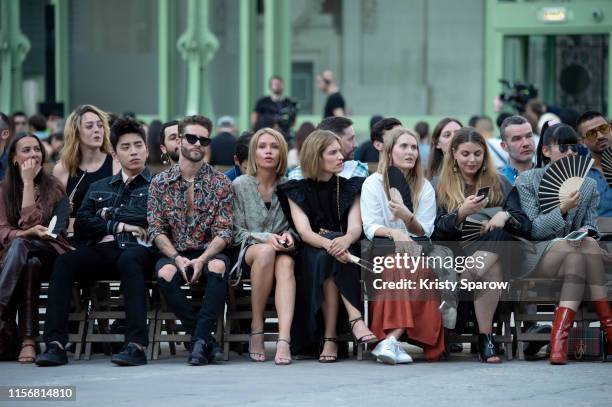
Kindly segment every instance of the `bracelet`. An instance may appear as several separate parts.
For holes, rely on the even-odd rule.
[[[177,251],[177,253],[169,257],[173,260],[174,263],[176,259],[180,254]]]
[[[414,213],[412,213],[412,215],[408,221],[407,220],[407,224],[411,224],[413,221],[415,217]]]

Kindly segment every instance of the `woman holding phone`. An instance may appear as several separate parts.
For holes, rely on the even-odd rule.
[[[258,362],[265,362],[264,333],[264,310],[276,279],[275,304],[278,316],[279,334],[275,359],[276,365],[287,365],[291,363],[290,340],[290,333],[295,301],[295,282],[293,256],[297,235],[290,227],[281,207],[276,191],[278,185],[286,182],[287,158],[288,147],[284,137],[276,130],[269,128],[263,128],[253,135],[250,141],[247,163],[247,174],[240,176],[233,181],[234,199],[233,205],[234,221],[234,245],[241,247],[235,269],[240,277],[243,268],[248,268],[250,273],[252,314],[249,353],[251,360]]]
[[[551,335],[551,351],[549,360],[551,364],[566,364],[568,349],[567,338],[573,322],[574,315],[583,299],[584,292],[587,287],[594,307],[607,338],[608,355],[612,353],[612,313],[608,302],[602,250],[595,239],[598,235],[596,223],[599,197],[594,180],[586,176],[579,190],[575,191],[556,208],[544,214],[539,204],[538,189],[548,165],[543,168],[534,169],[521,174],[517,184],[522,208],[532,222],[532,239],[538,241],[534,246],[534,254],[528,256],[529,264],[525,274],[543,278],[557,278],[563,280],[559,304],[555,314]],[[570,126],[563,124],[554,124],[546,129],[542,137],[542,161],[553,163],[565,157],[577,155],[578,149],[578,136]],[[562,238],[576,231],[583,232],[574,237],[570,240]]]
[[[0,253],[2,268],[0,274],[0,356],[12,358],[9,342],[19,336],[21,343],[21,350],[17,359],[20,363],[33,363],[36,356],[35,338],[39,335],[38,318],[38,304],[41,275],[49,274],[56,256],[69,249],[68,243],[61,235],[53,239],[47,230],[55,204],[66,196],[62,187],[56,179],[45,172],[42,167],[46,157],[45,150],[41,142],[35,135],[28,133],[19,133],[11,141],[8,147],[8,163],[7,173],[0,189],[0,244],[3,249]],[[16,312],[18,313],[19,333],[13,332]]]
[[[507,207],[502,207],[513,189],[507,180],[499,175],[495,169],[484,137],[471,127],[465,127],[456,131],[444,160],[437,187],[437,204],[438,208],[434,234],[436,241],[461,241],[464,221],[470,216],[477,214],[486,208],[491,208],[490,213],[496,212],[482,227],[481,231],[475,242],[458,250],[459,254],[485,259],[482,267],[469,268],[462,272],[462,278],[472,281],[489,282],[501,282],[503,277],[501,246],[496,242],[513,240],[509,233],[516,233],[520,228],[520,222],[508,222],[520,215],[520,210]],[[493,342],[492,329],[493,318],[499,301],[500,292],[492,288],[474,291],[474,307],[479,329],[479,355],[482,362],[491,363],[501,363]]]
[[[386,134],[377,172],[369,176],[364,183],[360,200],[364,232],[369,240],[389,239],[399,245],[410,243],[416,245],[413,239],[420,237],[430,237],[433,231],[436,214],[435,192],[430,183],[424,177],[419,154],[419,137],[411,130],[403,128],[395,128]],[[413,360],[408,353],[400,346],[398,341],[405,337],[409,341],[423,348],[427,360],[435,361],[440,359],[444,351],[444,333],[441,315],[439,309],[440,301],[436,292],[425,290],[408,290],[399,294],[386,290],[375,290],[372,297],[371,308],[371,329],[377,337],[384,338],[372,352],[380,362],[388,364],[409,363]],[[397,266],[383,270],[383,279],[389,281],[398,281],[402,278],[407,278],[416,282],[436,278],[431,269],[423,267],[410,269]],[[399,169],[410,189],[412,202],[401,202],[392,197],[388,171],[391,166]],[[413,207],[412,212],[406,205]]]

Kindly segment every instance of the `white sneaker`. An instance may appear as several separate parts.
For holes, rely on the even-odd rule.
[[[377,355],[377,361],[383,363],[393,365],[397,364],[396,353],[396,349],[397,343],[394,337],[389,338],[384,340],[379,343]]]
[[[396,363],[401,364],[413,363],[413,360],[409,354],[402,348],[400,344],[396,342],[396,350],[395,354],[396,358]]]

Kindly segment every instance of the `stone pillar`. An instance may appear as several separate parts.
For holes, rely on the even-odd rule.
[[[214,118],[213,109],[208,81],[208,66],[212,60],[219,46],[217,38],[209,30],[208,18],[209,12],[209,0],[188,0],[187,11],[187,29],[177,42],[177,47],[182,57],[186,61],[187,69],[186,104],[185,115],[202,114],[212,119]]]
[[[12,0],[0,0],[0,111],[10,115],[15,111],[23,109],[22,78],[22,65],[31,47],[30,41],[23,34],[20,29],[20,2]]]

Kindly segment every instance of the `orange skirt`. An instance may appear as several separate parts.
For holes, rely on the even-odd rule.
[[[422,347],[427,361],[437,361],[442,357],[445,348],[443,323],[439,309],[440,302],[438,290],[420,289],[419,281],[424,279],[435,281],[436,275],[428,268],[417,268],[413,274],[408,269],[385,269],[381,275],[383,281],[392,282],[402,281],[406,286],[408,281],[414,281],[412,288],[385,290],[378,291],[370,303],[370,329],[380,339],[387,337],[388,333],[396,329],[404,329],[407,342]]]

